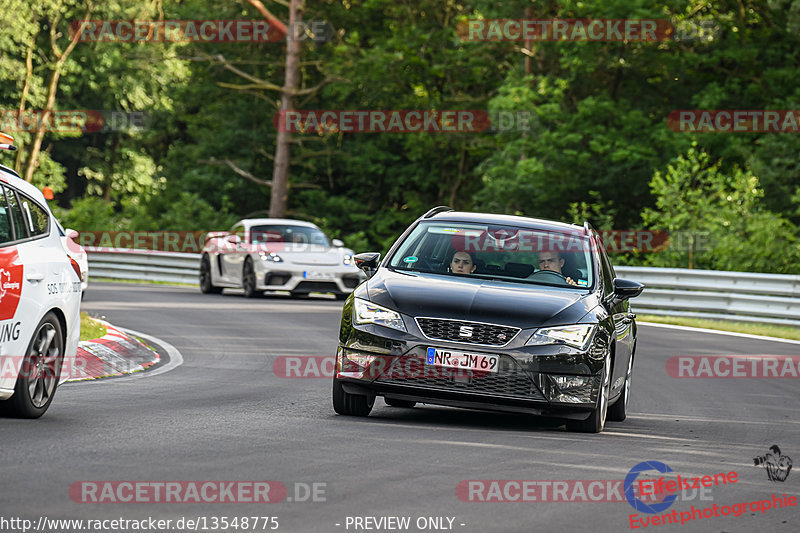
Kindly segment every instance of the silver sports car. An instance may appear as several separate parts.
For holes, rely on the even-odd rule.
[[[292,295],[304,295],[313,292],[333,293],[338,299],[344,299],[366,277],[354,264],[352,250],[343,247],[343,243],[335,238],[332,242],[315,224],[296,220],[262,218],[241,220],[234,225],[230,232],[212,232],[206,236],[200,267],[200,286],[203,293],[221,293],[224,288],[242,288],[246,297],[252,297],[265,291],[290,291]]]

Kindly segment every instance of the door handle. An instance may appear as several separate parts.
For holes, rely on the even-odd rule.
[[[25,275],[27,280],[32,282],[36,282],[40,281],[44,279],[44,274],[43,274],[37,270],[33,269],[28,271],[29,272]]]

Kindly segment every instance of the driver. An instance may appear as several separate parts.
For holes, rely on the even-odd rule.
[[[450,272],[457,274],[468,274],[472,273],[476,270],[476,266],[474,263],[470,254],[466,252],[456,252],[453,256],[450,265]]]
[[[538,253],[538,265],[540,270],[556,272],[557,273],[565,277],[566,281],[568,284],[577,286],[577,283],[569,277],[567,277],[562,273],[562,269],[565,263],[565,259],[561,257],[560,253],[555,251],[543,251]]]

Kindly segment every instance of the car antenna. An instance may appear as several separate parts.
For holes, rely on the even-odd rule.
[[[435,215],[442,212],[446,212],[453,211],[452,207],[446,206],[438,206],[431,209],[424,214],[422,218],[430,218]]]

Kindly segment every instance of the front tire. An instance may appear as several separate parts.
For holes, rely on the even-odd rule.
[[[208,255],[203,255],[200,267],[199,280],[201,292],[204,294],[218,294],[222,293],[222,287],[213,286],[210,260]]]
[[[590,416],[585,420],[571,421],[567,422],[567,429],[571,431],[586,433],[598,433],[602,432],[607,418],[608,408],[608,399],[610,388],[611,371],[610,362],[610,352],[606,357],[601,377],[601,384],[597,407],[592,412]]]
[[[632,352],[629,361],[622,393],[620,394],[620,398],[609,408],[608,415],[608,420],[618,422],[624,421],[626,418],[629,402],[634,354]]]
[[[15,387],[14,393],[3,405],[7,414],[14,417],[32,419],[41,417],[48,409],[53,399],[59,382],[63,357],[64,344],[63,335],[60,323],[54,313],[48,312],[37,327],[27,349]]]
[[[255,273],[252,261],[249,257],[245,260],[243,267],[242,280],[242,286],[245,298],[254,298],[258,293],[256,289],[256,282]]]
[[[373,407],[375,398],[374,396],[360,395],[347,393],[338,379],[334,378],[333,381],[332,396],[334,411],[340,415],[365,417],[369,415]]]

